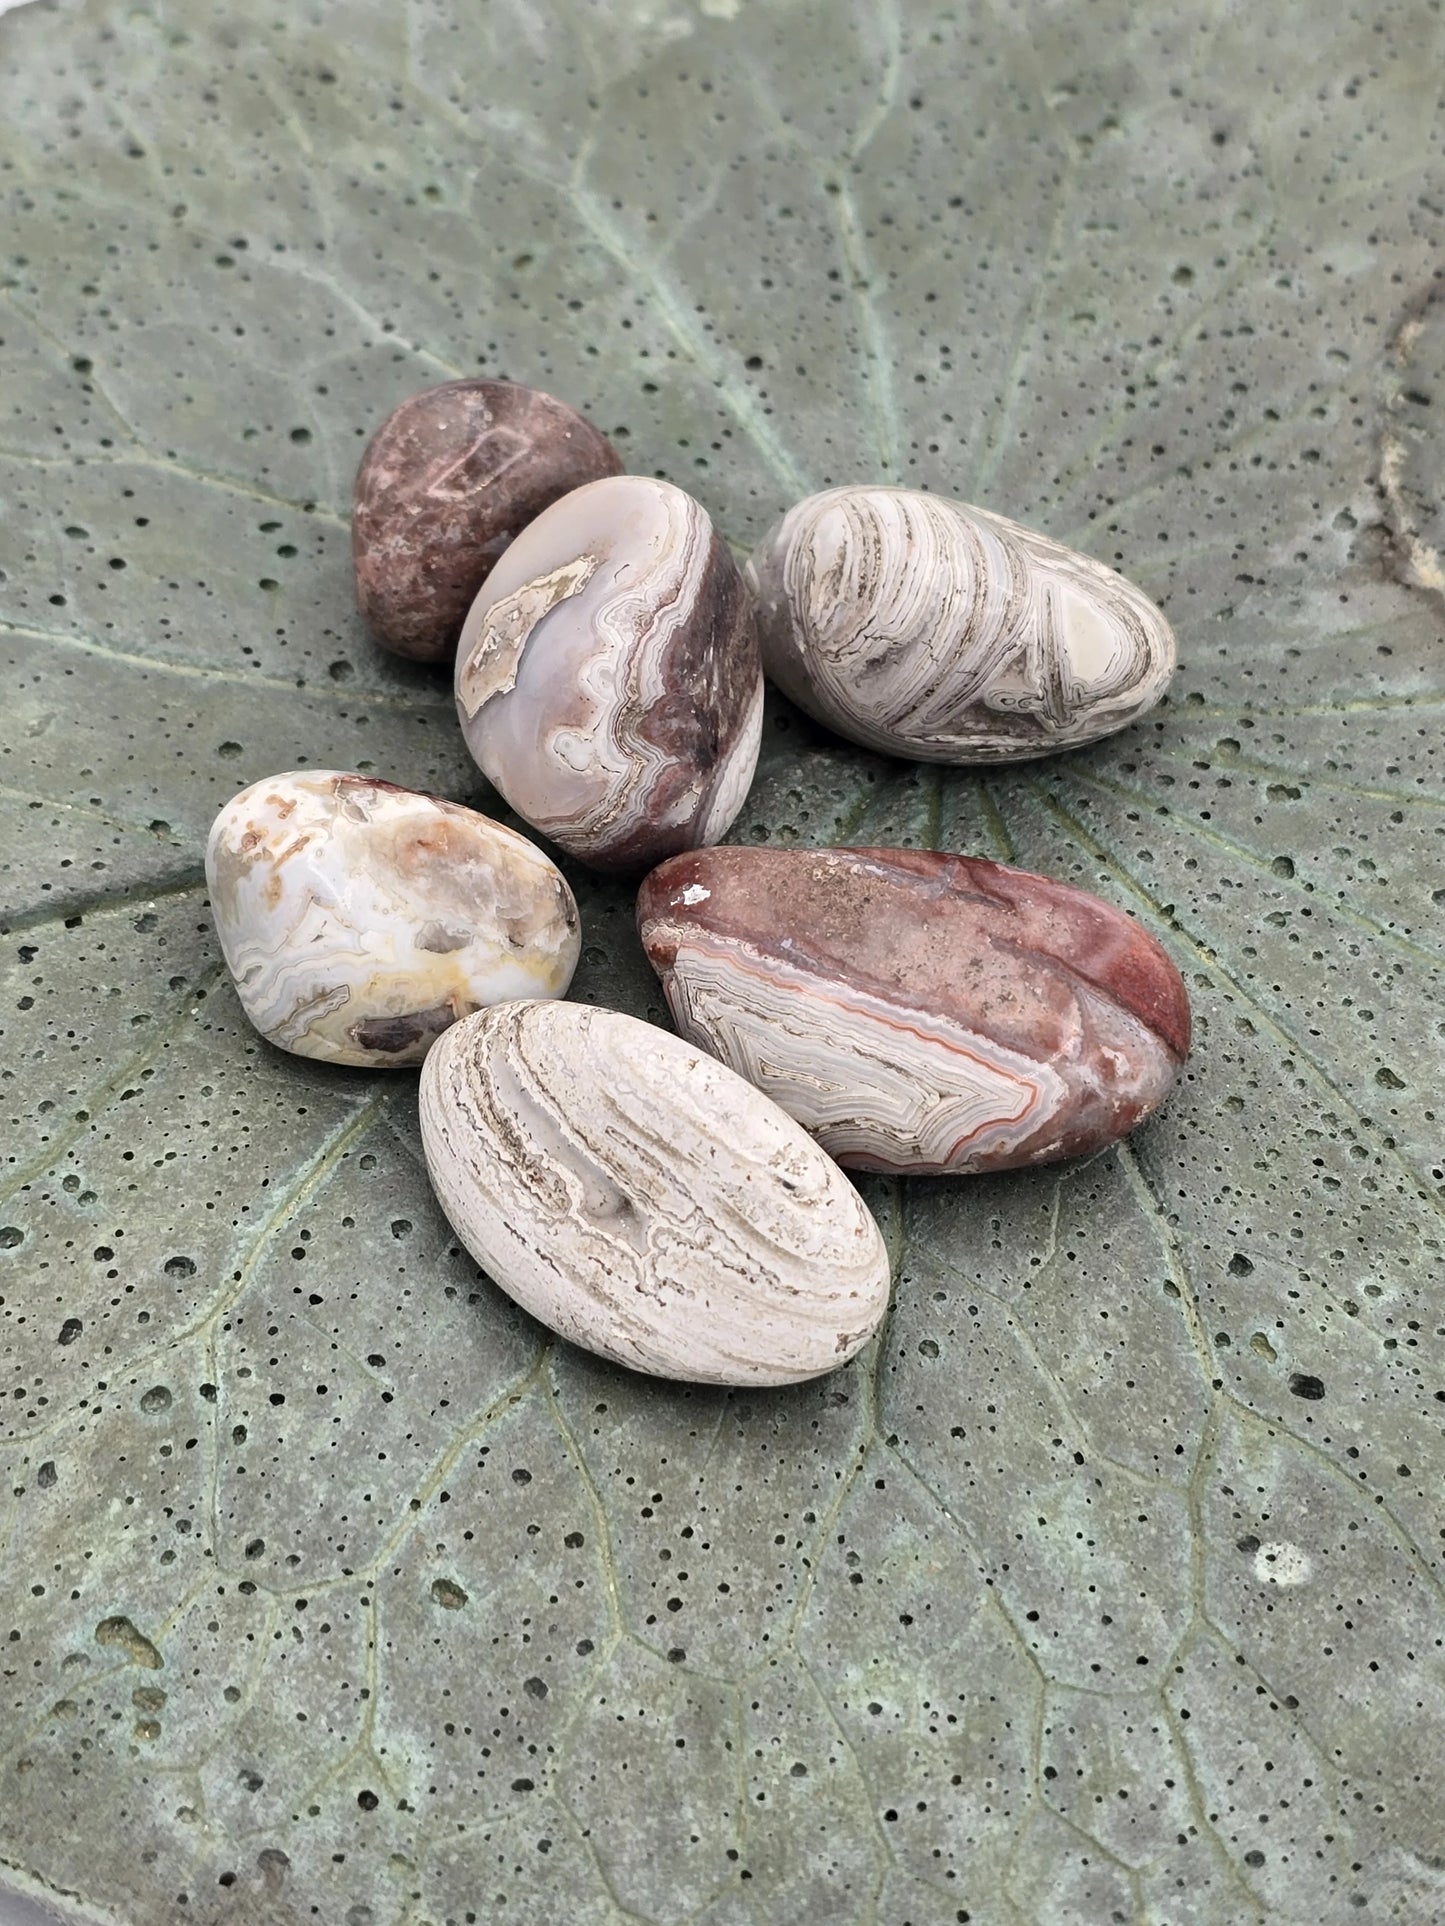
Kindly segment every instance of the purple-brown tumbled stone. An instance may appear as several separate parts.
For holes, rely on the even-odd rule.
[[[665,480],[623,475],[589,484],[546,510],[513,544],[468,615],[457,653],[454,688],[464,739],[478,766],[520,817],[572,854],[599,869],[640,872],[675,852],[715,842],[727,831],[744,802],[759,754],[764,682],[752,604],[731,554],[698,501]]]
[[[1070,885],[977,858],[896,848],[790,850],[726,847],[691,851],[664,862],[643,881],[638,904],[639,931],[681,1034],[742,1073],[806,1126],[839,1162],[862,1169],[938,1174],[986,1172],[1047,1162],[1096,1150],[1127,1133],[1158,1106],[1173,1085],[1190,1045],[1190,1013],[1184,983],[1160,944],[1122,912]]]
[[[357,605],[379,642],[412,659],[450,662],[467,611],[500,555],[523,528],[559,497],[591,481],[620,473],[622,464],[609,441],[571,407],[540,390],[504,381],[465,378],[425,390],[400,404],[375,433],[360,463],[353,496],[352,529]]]

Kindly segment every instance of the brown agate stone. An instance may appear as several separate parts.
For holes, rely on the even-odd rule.
[[[509,550],[468,615],[456,657],[455,692],[464,740],[482,772],[519,815],[571,854],[599,869],[640,872],[677,851],[716,842],[741,810],[757,762],[762,724],[763,681],[752,605],[733,559],[700,503],[667,481],[623,475],[580,488],[539,516]]]
[[[608,440],[570,406],[539,390],[499,380],[465,379],[430,388],[398,405],[371,439],[358,470],[353,496],[352,529],[357,606],[380,643],[417,661],[450,661],[467,611],[498,558],[518,533],[550,504],[580,485],[621,472],[622,464]]]
[[[1190,1013],[1183,981],[1162,947],[1124,913],[1070,885],[975,858],[898,849],[783,850],[724,846],[675,855],[647,876],[639,895],[639,929],[680,1033],[750,1079],[807,1127],[840,1163],[868,1169],[941,1174],[1002,1170],[1091,1152],[1125,1134],[1157,1107],[1173,1085],[1190,1044]]]

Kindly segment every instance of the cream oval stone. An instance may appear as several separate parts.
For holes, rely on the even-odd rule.
[[[1005,517],[965,504],[907,488],[855,485],[826,490],[795,505],[763,539],[745,571],[756,596],[764,668],[781,689],[813,717],[865,746],[921,760],[974,763],[1027,759],[1084,744],[1132,723],[1162,698],[1176,663],[1174,636],[1161,611],[1139,589],[1109,568]]]
[[[889,1298],[890,1266],[878,1227],[844,1174],[790,1117],[731,1070],[676,1036],[616,1012],[568,1002],[501,1005],[467,1019],[438,1040],[422,1071],[419,1112],[428,1171],[443,1208],[469,1252],[517,1302],[560,1336],[638,1371],[691,1381],[744,1386],[780,1385],[821,1375],[853,1357],[881,1323]]]
[[[579,918],[571,890],[552,862],[525,838],[471,809],[359,774],[301,770],[254,783],[221,808],[209,834],[206,870],[218,935],[246,1015],[268,1041],[302,1056],[359,1067],[404,1067],[419,1064],[436,1037],[459,1018],[497,1001],[564,995],[580,952]]]

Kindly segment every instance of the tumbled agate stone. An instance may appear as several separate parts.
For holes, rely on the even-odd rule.
[[[539,390],[504,381],[465,379],[430,388],[401,403],[378,429],[365,451],[355,482],[351,520],[357,605],[379,642],[403,656],[450,663],[466,612],[501,553],[526,524],[559,497],[589,481],[620,472],[622,464],[608,440],[570,406]]]
[[[779,850],[729,846],[677,856],[645,878],[639,897],[639,929],[680,1033],[728,1063],[801,1121],[839,1162],[863,1169],[937,1174],[985,1172],[1042,1163],[1095,1150],[1128,1132],[1159,1105],[1174,1082],[1189,1047],[1191,1013],[1180,974],[1158,943],[1122,912],[1071,886],[978,858],[898,849]]]
[[[570,982],[579,954],[579,919],[570,888],[548,858],[524,838],[471,809],[361,775],[306,770],[255,782],[223,807],[211,828],[206,855],[207,882],[222,948],[246,1015],[266,1039],[294,1053],[332,1063],[376,1067],[415,1066],[441,1032],[463,1016],[503,999],[560,997]]]
[[[420,1085],[420,1118],[427,1168],[441,1205],[468,1251],[515,1300],[561,1336],[641,1372],[713,1384],[767,1386],[813,1378],[848,1361],[878,1327],[889,1299],[890,1269],[880,1231],[854,1188],[796,1122],[732,1071],[670,1033],[615,1011],[563,1002],[503,1005],[450,1029],[427,1058]]]
[[[969,763],[1024,759],[1079,745],[1126,726],[1159,702],[1175,666],[1175,639],[1161,612],[1142,592],[1112,570],[1002,516],[927,493],[884,486],[846,486],[811,496],[794,506],[765,537],[749,562],[766,673],[806,712],[851,739],[886,752],[922,760]]]
[[[752,607],[738,570],[701,505],[669,482],[629,476],[593,482],[549,508],[510,546],[467,618],[456,660],[456,699],[466,743],[484,774],[525,820],[580,859],[604,870],[641,869],[677,851],[714,842],[724,834],[742,805],[756,764],[761,730],[763,686]]]

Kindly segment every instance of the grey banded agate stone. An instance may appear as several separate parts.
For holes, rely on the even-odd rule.
[[[414,1067],[439,1035],[459,1018],[500,1000],[561,997],[570,982],[579,954],[579,919],[571,891],[551,861],[525,838],[473,810],[362,775],[304,770],[255,782],[222,807],[210,831],[205,865],[218,934],[245,1013],[265,1039],[296,1054],[332,1063],[371,1067]]]
[[[1036,757],[1088,742],[1134,722],[1162,697],[1176,664],[1174,636],[1162,613],[1141,591],[1110,569],[1000,515],[927,493],[885,486],[845,486],[808,497],[783,515],[752,556],[747,573],[755,594],[765,670],[786,694],[815,719],[865,746],[920,760],[985,764]]]
[[[699,503],[666,481],[627,476],[593,482],[549,508],[510,546],[467,618],[457,656],[454,690],[466,744],[480,768],[518,814],[561,847],[602,870],[639,870],[679,851],[716,842],[733,822],[751,782],[760,743],[763,685],[753,610],[737,566]]]
[[[427,1169],[443,1209],[469,1252],[517,1302],[564,1338],[638,1371],[709,1384],[768,1386],[813,1378],[846,1363],[877,1329],[889,1301],[890,1265],[878,1226],[843,1173],[792,1118],[733,1071],[669,1032],[617,1012],[566,1002],[536,1002],[492,1008],[452,1028],[425,1061],[418,1095]]]
[[[622,464],[610,442],[575,410],[543,391],[510,382],[465,378],[428,389],[402,402],[375,433],[365,452],[355,481],[352,516],[353,558],[358,609],[380,643],[410,659],[451,662],[466,613],[498,558],[523,527],[560,496],[592,480],[620,472]]]

